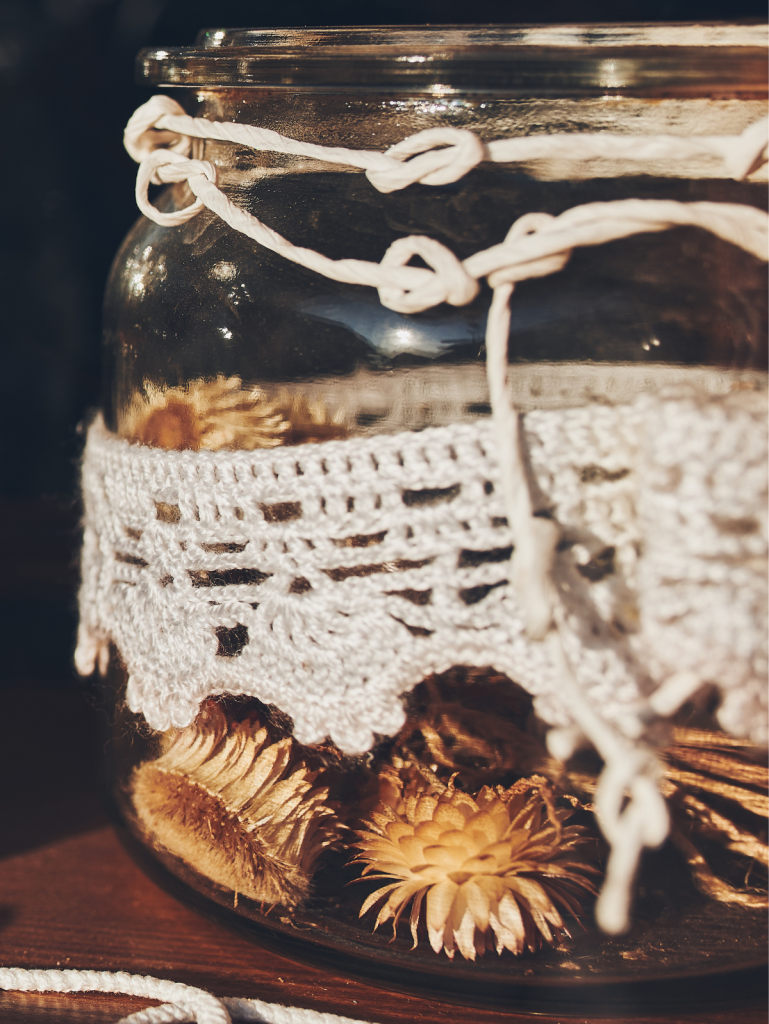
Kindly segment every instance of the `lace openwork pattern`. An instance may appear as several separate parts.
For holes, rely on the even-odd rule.
[[[329,735],[345,752],[368,750],[377,734],[393,735],[404,721],[400,696],[427,675],[457,665],[494,666],[535,696],[537,713],[550,725],[571,725],[570,705],[547,645],[528,640],[508,566],[516,541],[503,511],[493,431],[487,422],[403,434],[255,452],[169,452],[116,440],[98,421],[90,430],[84,465],[86,516],[78,666],[88,672],[109,640],[115,641],[129,671],[128,701],[156,730],[188,725],[205,695],[224,692],[250,694],[292,715],[298,740],[312,744]],[[556,519],[563,533],[552,574],[564,609],[564,643],[578,681],[606,718],[617,723],[672,674],[689,673],[722,689],[722,724],[765,743],[766,599],[766,411],[762,395],[728,398],[639,398],[634,404],[532,412],[523,425],[541,514]]]

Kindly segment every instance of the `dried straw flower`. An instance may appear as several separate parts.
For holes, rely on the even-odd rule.
[[[573,811],[555,808],[550,785],[543,777],[525,779],[508,789],[484,787],[473,797],[449,785],[444,787],[427,769],[395,760],[395,769],[383,772],[381,801],[367,831],[359,833],[357,862],[364,862],[363,876],[393,881],[371,894],[363,903],[360,916],[383,900],[374,928],[392,918],[394,932],[405,909],[411,902],[410,925],[415,948],[423,904],[429,941],[434,951],[453,957],[456,949],[471,961],[488,949],[507,949],[516,954],[558,941],[567,930],[557,906],[577,917],[582,911],[576,895],[595,894],[595,886],[584,874],[596,871],[577,857],[576,849],[587,842],[580,827],[563,825]]]
[[[122,433],[127,439],[154,447],[177,450],[257,449],[343,438],[347,432],[342,424],[330,416],[323,402],[282,390],[270,396],[263,388],[244,389],[240,378],[219,376],[211,381],[200,380],[189,382],[186,386],[163,389],[145,380],[142,391],[135,394],[122,427]]]
[[[267,730],[251,720],[230,723],[214,701],[208,702],[193,725],[173,735],[161,756],[136,768],[132,780],[133,805],[143,824],[163,846],[218,884],[262,903],[295,906],[307,895],[314,869],[321,851],[337,837],[336,817],[327,803],[328,789],[314,786],[317,773],[295,756],[293,740],[287,737],[269,745]]]
[[[531,697],[505,676],[487,668],[455,668],[443,674],[428,676],[409,696],[411,705],[407,721],[395,740],[395,747],[404,759],[429,764],[436,764],[439,775],[459,773],[464,789],[478,789],[485,784],[497,784],[509,777],[518,778],[536,773],[545,774],[551,760],[543,740],[529,733],[526,727],[532,703]]]

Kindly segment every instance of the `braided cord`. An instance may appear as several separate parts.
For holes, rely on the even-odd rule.
[[[362,1021],[309,1009],[273,1004],[254,999],[218,998],[203,989],[169,980],[120,972],[0,968],[0,989],[9,991],[74,993],[79,992],[96,992],[115,993],[160,1000],[161,1005],[141,1010],[121,1019],[117,1024],[170,1024],[174,1022],[196,1022],[200,1024],[229,1024],[233,1021],[250,1021],[262,1024],[368,1024]]]

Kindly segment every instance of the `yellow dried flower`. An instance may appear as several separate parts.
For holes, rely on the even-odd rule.
[[[204,450],[241,449],[250,450],[342,438],[348,433],[341,423],[331,416],[322,402],[282,390],[272,395],[262,388],[244,389],[240,378],[220,375],[213,380],[193,380],[183,387],[161,388],[146,380],[141,391],[136,393],[123,421],[121,433],[129,440],[170,450]]]
[[[268,730],[250,721],[229,723],[217,704],[209,701],[193,725],[173,735],[161,757],[138,766],[132,778],[132,800],[140,820],[157,841],[207,877],[228,889],[262,903],[295,906],[307,895],[318,855],[338,836],[336,816],[327,803],[328,789],[314,786],[317,774],[295,755],[293,741],[288,737],[268,745]]]
[[[443,949],[452,959],[456,949],[468,960],[494,948],[519,954],[569,935],[558,907],[577,917],[582,911],[577,896],[597,891],[585,873],[596,871],[577,857],[575,850],[587,842],[580,827],[562,825],[573,811],[554,808],[544,778],[524,779],[509,789],[484,787],[473,797],[438,780],[424,769],[406,764],[384,773],[382,798],[367,831],[359,833],[357,862],[364,862],[363,875],[378,879],[395,879],[366,898],[360,916],[383,900],[374,928],[392,918],[394,933],[407,905],[411,902],[410,923],[414,946],[418,944],[418,931],[423,905],[429,942],[436,953]]]

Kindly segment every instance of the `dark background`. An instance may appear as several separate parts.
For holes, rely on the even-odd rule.
[[[71,653],[74,640],[78,508],[76,486],[80,420],[98,403],[100,368],[99,343],[101,295],[113,253],[136,216],[133,195],[135,166],[122,149],[122,129],[130,114],[150,93],[134,82],[133,57],[141,46],[191,44],[201,26],[276,25],[730,20],[766,17],[765,0],[587,0],[544,0],[532,5],[507,0],[287,0],[277,5],[255,0],[0,0],[0,344],[2,351],[2,402],[0,406],[0,567],[5,584],[0,595],[0,682],[10,685],[72,680]]]

